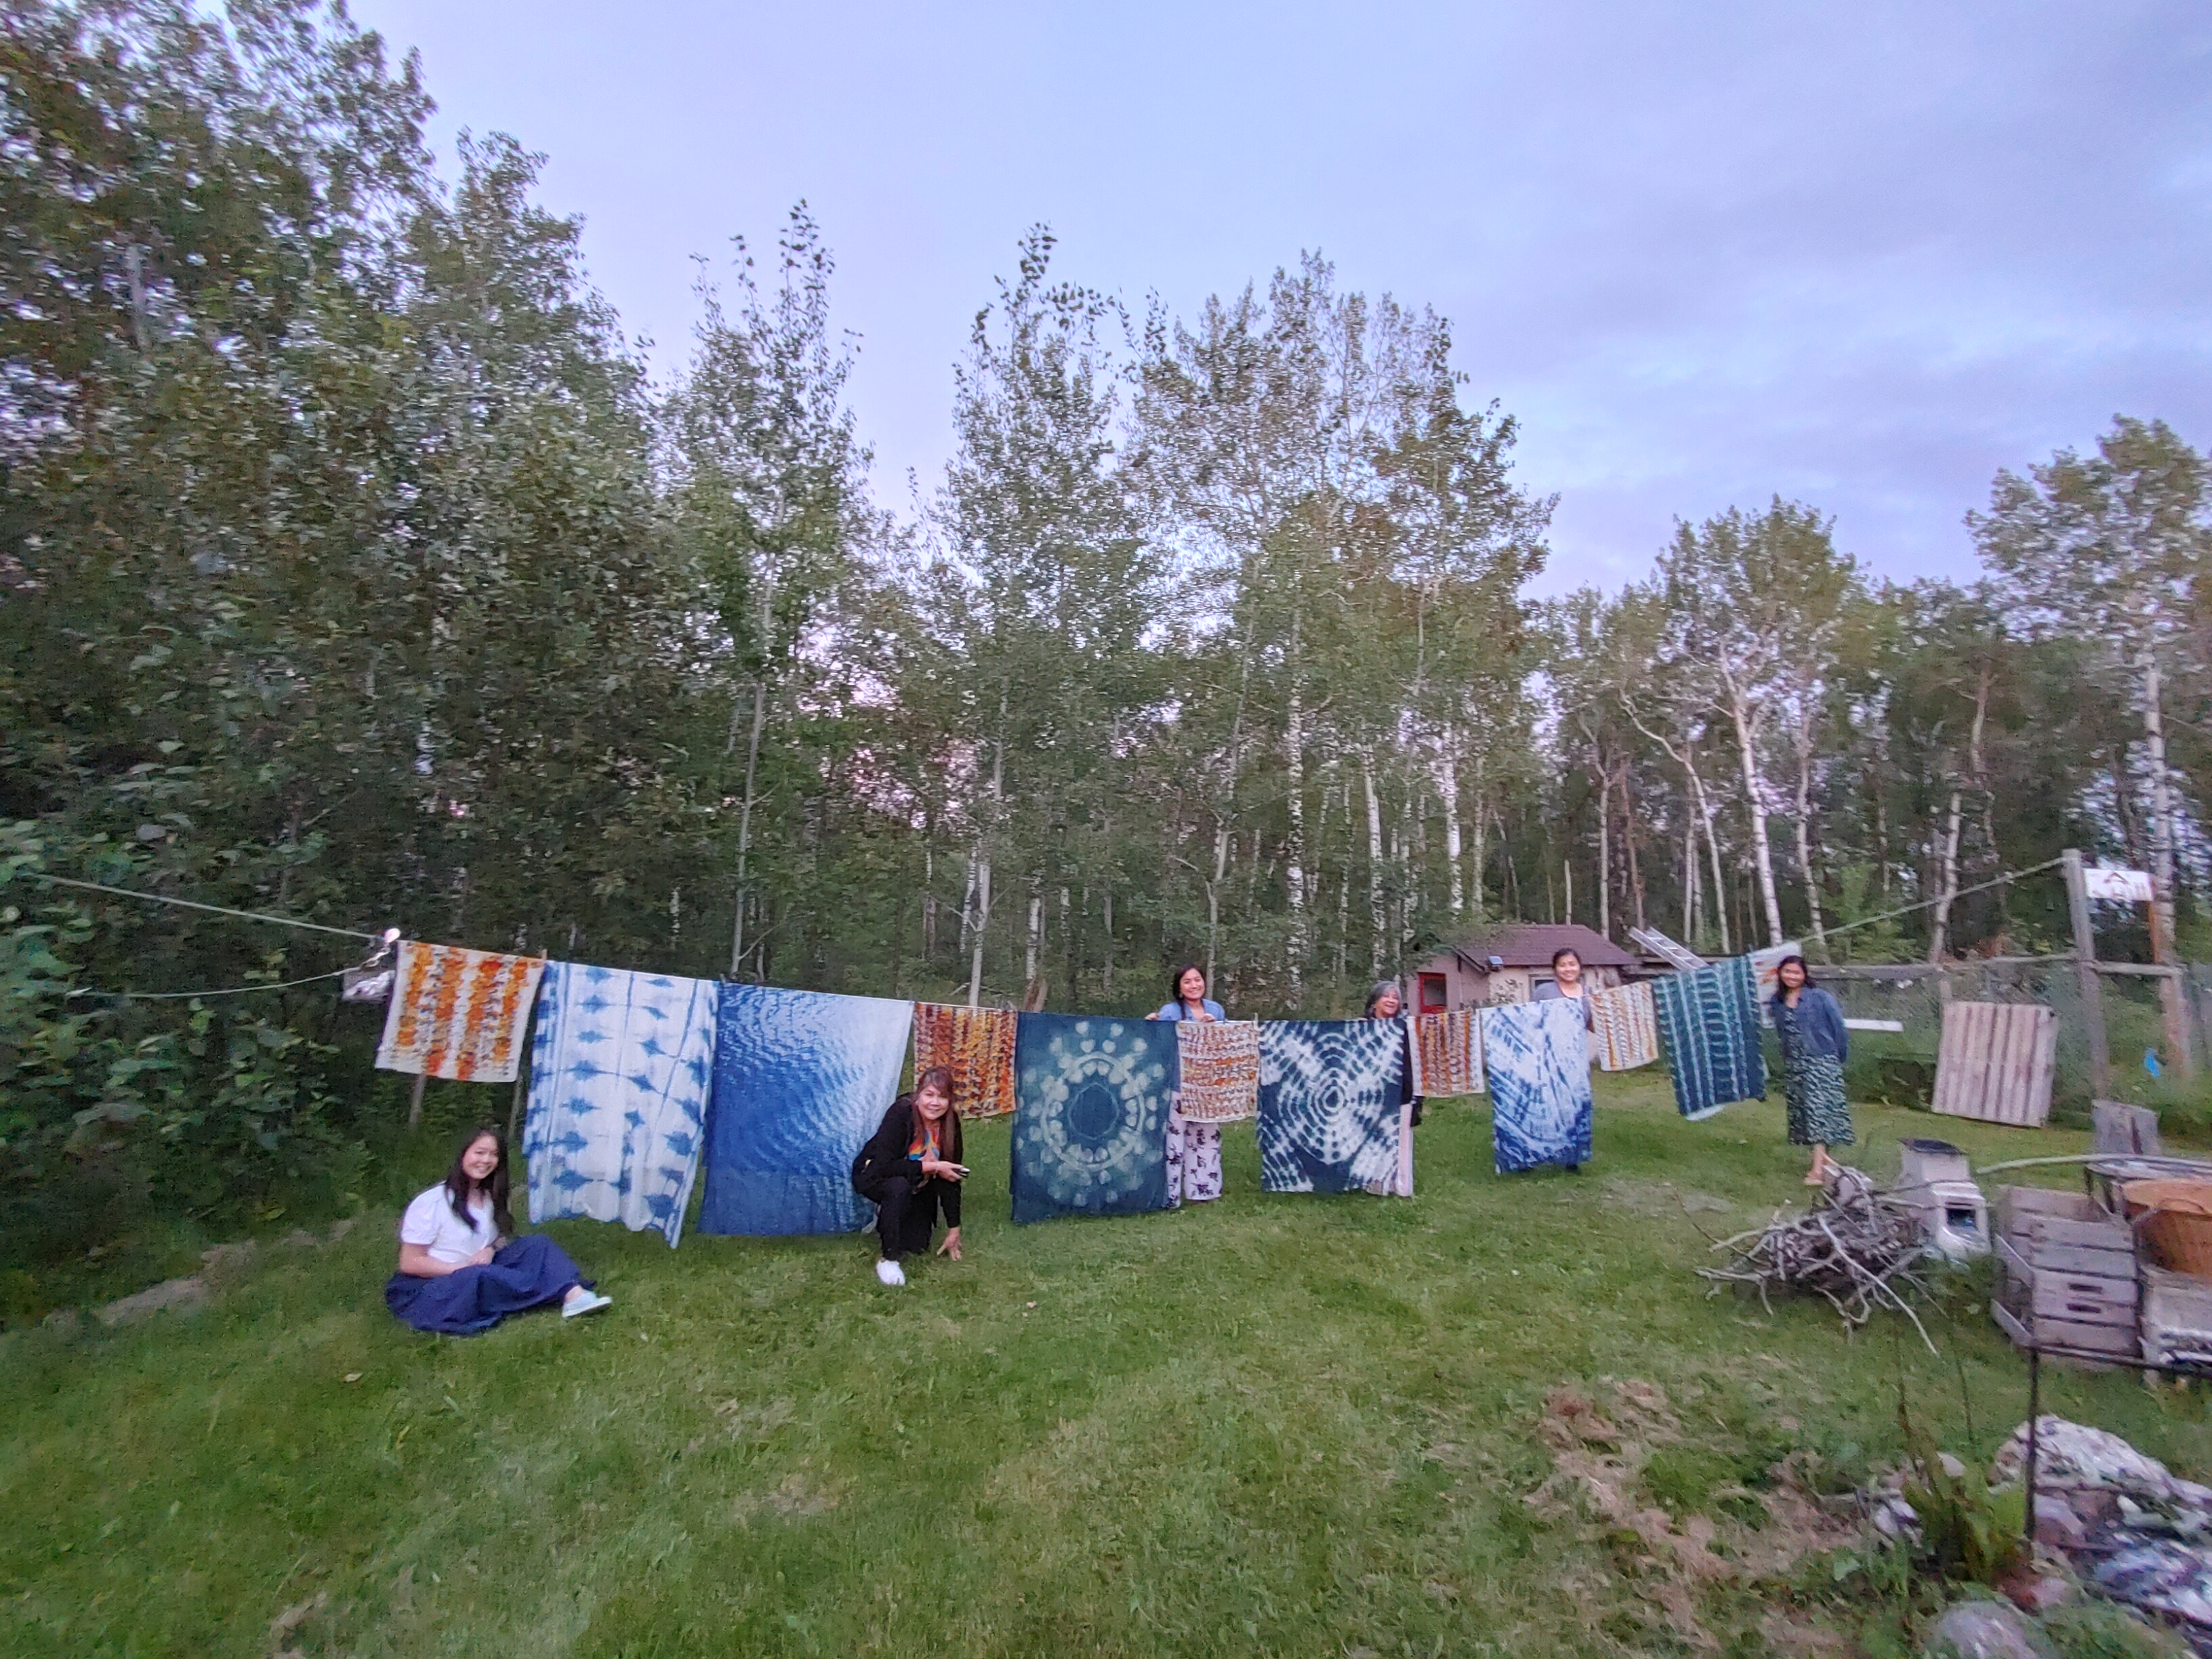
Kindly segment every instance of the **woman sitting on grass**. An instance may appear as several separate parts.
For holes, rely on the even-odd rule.
[[[1824,1186],[1839,1167],[1828,1155],[1828,1146],[1852,1144],[1856,1136],[1845,1092],[1844,1067],[1848,1057],[1848,1033],[1840,1004],[1832,994],[1814,987],[1802,956],[1790,955],[1778,965],[1778,991],[1770,1006],[1784,1060],[1784,1082],[1789,1140],[1814,1149],[1813,1163],[1804,1180],[1807,1186]]]
[[[953,1077],[951,1069],[937,1066],[922,1072],[913,1091],[894,1099],[875,1134],[855,1156],[851,1176],[854,1190],[877,1205],[879,1255],[876,1271],[881,1284],[895,1288],[906,1283],[901,1256],[927,1253],[940,1208],[947,1228],[937,1253],[960,1261],[961,1181],[969,1171],[962,1163],[961,1120],[952,1107]]]
[[[398,1269],[386,1285],[386,1302],[396,1316],[417,1329],[434,1334],[473,1334],[489,1329],[508,1315],[560,1301],[564,1318],[592,1312],[610,1306],[611,1297],[596,1294],[565,1252],[544,1235],[515,1238],[508,1205],[509,1176],[506,1142],[498,1130],[486,1126],[471,1133],[443,1180],[411,1200],[400,1222]]]

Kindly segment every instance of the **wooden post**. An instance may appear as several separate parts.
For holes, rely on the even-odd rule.
[[[2093,1097],[2109,1095],[2112,1067],[2087,896],[2084,880],[2082,856],[2078,849],[2066,848],[2062,856],[2074,939],[2078,988],[2089,1046]]]
[[[422,1117],[427,1073],[416,1073],[411,1086],[407,1127],[411,1131],[419,1128]]]

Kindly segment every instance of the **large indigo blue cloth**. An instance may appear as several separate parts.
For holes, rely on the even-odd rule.
[[[1492,1007],[1483,1010],[1483,1048],[1492,1106],[1494,1169],[1502,1175],[1547,1164],[1580,1165],[1593,1156],[1594,1108],[1584,1008],[1577,1000],[1555,1000]]]
[[[714,1083],[707,1135],[705,1188],[697,1230],[708,1234],[787,1235],[857,1231],[871,1224],[874,1208],[851,1188],[853,1158],[878,1127],[895,1095],[904,1063],[913,1007],[908,1002],[724,983],[720,988]]]
[[[662,1231],[672,1249],[677,1244],[699,1161],[714,1058],[718,987],[711,981],[549,962],[541,981],[524,1136],[531,1219],[580,1217]]]
[[[1176,1024],[1168,1021],[1023,1013],[1017,1037],[1017,1103],[1012,1147],[1012,1218],[1021,1224],[1069,1214],[1127,1214],[1169,1207],[1167,1137],[1171,1102],[1180,1076]]]
[[[396,1316],[418,1330],[441,1334],[471,1335],[490,1329],[508,1315],[560,1302],[569,1286],[580,1284],[589,1289],[594,1282],[582,1278],[573,1261],[552,1240],[540,1234],[516,1238],[498,1250],[489,1264],[467,1267],[440,1277],[418,1277],[394,1273],[386,1286],[386,1304]]]
[[[1754,968],[1749,957],[1739,957],[1658,979],[1654,985],[1656,1015],[1680,1113],[1691,1121],[1703,1120],[1735,1101],[1766,1097],[1766,1072],[1759,1012],[1754,1000]]]
[[[1264,1191],[1344,1193],[1396,1179],[1406,1034],[1398,1021],[1380,1019],[1348,1021],[1262,1021],[1260,1034],[1261,1077],[1257,1128]]]

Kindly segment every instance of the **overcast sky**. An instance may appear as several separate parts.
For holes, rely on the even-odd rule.
[[[1433,306],[1452,320],[1469,394],[1520,417],[1522,481],[1559,497],[1547,590],[1640,574],[1676,519],[1794,495],[1836,515],[1839,543],[1887,575],[1972,573],[1962,514],[1984,500],[1993,471],[2092,442],[2116,411],[2167,419],[2202,447],[2212,434],[2212,6],[2200,0],[2064,4],[1438,4],[798,5],[644,0],[354,0],[358,19],[422,52],[444,150],[457,129],[504,130],[547,155],[546,204],[582,216],[591,275],[665,368],[678,360],[695,314],[692,254],[721,257],[736,231],[769,249],[792,201],[809,201],[837,256],[836,316],[861,338],[853,397],[886,501],[903,503],[909,468],[930,488],[950,445],[951,367],[1025,226],[1048,221],[1060,239],[1055,272],[1142,303],[1153,292],[1181,311],[1319,249],[1347,285]]]

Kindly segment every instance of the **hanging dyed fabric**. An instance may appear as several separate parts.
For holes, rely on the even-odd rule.
[[[1260,1038],[1257,1021],[1175,1021],[1178,1038],[1180,1073],[1178,1113],[1187,1122],[1217,1123],[1249,1119],[1257,1115],[1260,1078]]]
[[[1494,1169],[1502,1175],[1552,1164],[1575,1167],[1589,1161],[1593,1152],[1594,1109],[1584,1017],[1580,1000],[1562,999],[1492,1007],[1483,1012],[1484,1057],[1492,1106]]]
[[[398,946],[394,987],[375,1060],[378,1068],[458,1080],[513,1083],[519,1073],[522,1034],[545,960],[403,940]]]
[[[915,1076],[936,1066],[951,1068],[954,1078],[953,1105],[964,1119],[1004,1115],[1015,1110],[1015,1061],[1018,1015],[1012,1011],[918,1003],[915,1007],[914,1042]]]
[[[1361,1189],[1371,1182],[1395,1183],[1398,1170],[1405,1034],[1395,1019],[1341,1021],[1267,1021],[1261,1024],[1261,1073],[1257,1132],[1265,1191],[1342,1193]]]
[[[1018,1018],[1017,1106],[1012,1146],[1012,1219],[1022,1224],[1068,1214],[1127,1214],[1169,1207],[1168,1150],[1170,1102],[1177,1080],[1178,1049],[1173,1022],[1024,1013]]]
[[[1448,1098],[1485,1091],[1479,1010],[1467,1008],[1446,1012],[1420,1014],[1414,1018],[1413,1051],[1415,1073],[1414,1093],[1425,1097]]]
[[[523,1140],[527,1164],[529,1212],[533,1222],[579,1216],[662,1231],[672,1249],[678,1243],[699,1158],[714,1060],[718,987],[710,981],[553,962],[547,963],[540,990]]]
[[[1691,1121],[1705,1119],[1732,1102],[1766,1097],[1766,1074],[1759,1018],[1753,1000],[1753,972],[1749,958],[1739,957],[1660,979],[1654,986],[1657,1022],[1662,1039],[1680,1113]]]
[[[874,1207],[852,1189],[853,1158],[878,1128],[895,1095],[906,1056],[913,1007],[908,1002],[725,983],[720,986],[713,1091],[707,1134],[705,1191],[697,1230],[708,1234],[784,1235],[856,1231],[870,1225]]]
[[[1636,981],[1616,988],[1596,990],[1590,996],[1593,1025],[1591,1046],[1601,1068],[1609,1072],[1633,1069],[1656,1061],[1660,1054],[1656,1014],[1650,983]]]

